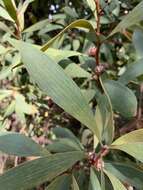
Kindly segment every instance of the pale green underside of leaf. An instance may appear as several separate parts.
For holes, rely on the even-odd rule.
[[[23,135],[18,133],[8,132],[1,132],[0,135],[0,151],[2,151],[2,152],[10,155],[23,156],[38,156],[47,155],[48,153],[48,151],[40,146],[40,145],[36,143],[29,138]]]
[[[52,179],[65,171],[73,165],[79,160],[83,159],[84,157],[84,153],[75,151],[74,152],[66,153],[55,154],[47,157],[39,158],[33,161],[28,162],[11,169],[2,175],[0,177],[0,190],[26,190],[30,188],[35,187],[40,184],[47,181]]]
[[[115,190],[126,190],[125,186],[118,180],[120,179],[118,179],[112,174],[108,171],[104,170],[104,171],[110,180],[114,189]]]
[[[141,130],[136,130],[125,135],[119,138],[112,143],[111,148],[116,149],[122,150],[123,151],[129,154],[139,160],[143,162],[143,129],[139,129]]]
[[[57,64],[50,58],[42,52],[36,48],[35,48],[31,45],[26,43],[10,39],[9,41],[13,44],[12,45],[19,49],[22,56],[22,60],[31,77],[38,85],[43,91],[45,93],[52,98],[54,102],[82,123],[92,130],[97,136],[99,138],[98,128],[97,128],[93,114],[86,100],[81,92],[79,88],[71,78],[66,75],[62,68]]]
[[[111,36],[118,32],[122,32],[126,29],[132,26],[138,24],[142,19],[143,21],[143,1],[141,1],[127,16],[126,15],[124,19],[123,17],[123,19],[115,28],[111,33],[109,36]]]
[[[140,130],[136,130],[126,134],[122,136],[113,142],[112,145],[120,145],[128,143],[141,142],[143,142],[143,129],[138,129]]]

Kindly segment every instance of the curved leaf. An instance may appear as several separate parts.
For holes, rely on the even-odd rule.
[[[77,20],[73,22],[69,25],[57,35],[46,43],[41,49],[43,51],[47,50],[54,42],[54,41],[60,37],[68,30],[74,28],[87,29],[91,31],[94,31],[94,29],[92,25],[91,25],[89,21],[82,19],[78,20]]]
[[[143,129],[139,129],[141,130],[136,130],[125,135],[124,135],[113,142],[111,146],[112,149],[118,149],[123,151],[129,154],[139,160],[143,162]]]
[[[126,190],[125,186],[112,174],[108,171],[104,170],[105,174],[107,175],[111,182],[114,189],[115,190]]]

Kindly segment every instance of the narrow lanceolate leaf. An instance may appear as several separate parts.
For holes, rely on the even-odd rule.
[[[6,10],[4,8],[0,7],[0,17],[1,17],[12,22],[14,22],[14,21],[10,16]]]
[[[10,29],[7,25],[0,21],[0,30],[1,30],[10,34],[12,34],[10,35],[17,37],[15,35]]]
[[[104,108],[106,110],[104,114],[103,115],[105,114],[105,120],[106,122],[104,124],[104,132],[107,132],[106,138],[106,142],[107,144],[111,144],[113,140],[114,136],[114,129],[115,131],[114,122],[114,118],[112,102],[111,102],[112,100],[109,92],[106,88],[106,86],[103,82],[101,78],[100,77],[100,82],[104,91],[105,95],[105,99],[104,96],[101,100],[101,102],[103,98],[105,104],[104,105],[105,108],[104,107],[103,109],[103,105],[102,101],[99,105],[100,112],[102,113],[104,112]],[[108,113],[107,115],[107,110],[109,110]],[[102,114],[101,115],[103,118]]]
[[[87,2],[91,10],[94,12],[96,8],[96,5],[94,0],[87,0]]]
[[[101,190],[101,186],[96,174],[95,170],[92,168],[90,170],[90,177],[89,190]]]
[[[74,151],[78,150],[79,151],[83,149],[78,145],[80,144],[78,144],[72,140],[67,138],[60,138],[62,139],[58,139],[54,141],[53,142],[53,143],[48,145],[47,148],[50,152],[57,152],[55,153],[61,152],[65,152]]]
[[[136,130],[125,135],[119,138],[112,143],[111,147],[112,149],[116,149],[121,150],[129,154],[139,160],[143,162],[143,129],[139,129],[141,130]]]
[[[53,181],[46,189],[47,190],[69,190],[71,185],[72,180],[71,175],[70,175],[64,174],[66,175],[62,175],[58,177],[54,180]]]
[[[46,54],[58,62],[69,57],[82,55],[82,53],[75,51],[61,50],[52,48],[48,48],[45,52]]]
[[[15,4],[13,0],[3,0],[4,4],[6,9],[9,14],[13,19],[14,20],[16,21],[17,20],[17,16]]]
[[[104,85],[108,93],[111,100],[111,101],[113,108],[114,109],[122,115],[122,116],[127,117],[131,117],[136,115],[137,109],[137,101],[136,97],[132,91],[128,88],[119,82],[110,80],[104,82]]]
[[[41,49],[43,51],[47,50],[55,41],[56,40],[60,37],[68,30],[74,28],[87,29],[91,31],[94,31],[94,29],[92,25],[91,25],[89,21],[82,19],[78,20],[73,22],[69,25],[57,35],[45,44]]]
[[[38,144],[34,142],[34,141],[27,137],[21,134],[12,132],[1,132],[0,135],[0,151],[7,154],[11,155],[20,156],[40,156],[49,154],[47,150],[43,148]]]
[[[91,78],[91,74],[83,69],[78,65],[74,63],[72,63],[68,65],[65,69],[65,71],[70,77],[75,78]]]
[[[104,170],[105,174],[107,175],[111,182],[114,189],[115,190],[127,190],[123,184],[121,183],[119,179],[118,179],[112,174],[108,171]]]
[[[35,24],[34,24],[31,26],[27,28],[23,31],[23,33],[32,32],[34,32],[40,30],[49,24],[50,24],[50,23],[49,19],[45,19],[41,21],[40,21]]]
[[[141,21],[143,20],[143,13],[142,15],[143,9],[143,1],[141,1],[126,17],[119,23],[111,33],[110,36],[111,36],[116,33],[119,32],[124,32],[124,30],[132,26],[137,24]]]
[[[143,58],[143,43],[142,45],[143,37],[143,31],[140,29],[136,29],[133,34],[133,43],[135,47],[137,55],[137,58],[140,58],[138,59]]]
[[[45,93],[52,98],[55,103],[61,107],[66,111],[93,131],[97,136],[99,138],[98,130],[95,121],[93,114],[87,102],[84,97],[79,88],[71,78],[67,76],[63,70],[58,64],[54,63],[54,61],[42,52],[36,48],[29,44],[23,42],[19,42],[15,40],[8,40],[18,49],[19,49],[22,56],[22,60],[26,67],[31,77],[38,85],[43,91]],[[34,61],[33,59],[34,56]]]
[[[126,85],[127,84],[132,81],[136,79],[136,77],[138,77],[143,74],[143,59],[140,59],[138,60],[134,63],[130,65],[124,73],[119,79],[119,82]]]
[[[40,184],[54,178],[65,171],[71,167],[78,161],[84,158],[84,153],[82,152],[78,152],[74,151],[74,152],[67,153],[63,153],[51,155],[47,157],[38,158],[38,159],[28,162],[27,162],[12,169],[0,176],[0,190],[21,190],[19,189],[26,190],[35,187]]]
[[[130,163],[114,162],[108,162],[106,163],[105,164],[105,169],[109,171],[122,181],[125,182],[126,182],[132,186],[136,187],[137,189],[141,189],[143,186],[143,170],[135,165],[134,163]]]
[[[72,190],[80,190],[77,182],[74,176],[72,176],[72,188],[73,186]]]

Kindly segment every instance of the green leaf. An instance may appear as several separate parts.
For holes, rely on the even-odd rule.
[[[31,33],[42,29],[43,28],[48,24],[50,23],[49,20],[50,19],[45,19],[41,21],[40,21],[35,24],[34,24],[31,26],[27,28],[22,32],[25,33],[31,32]]]
[[[95,119],[91,110],[87,102],[84,97],[79,88],[72,79],[67,76],[63,70],[58,64],[54,64],[54,60],[53,60],[39,50],[35,48],[31,45],[23,42],[19,42],[15,40],[9,40],[16,48],[20,50],[22,56],[22,60],[26,67],[31,77],[46,94],[52,98],[55,103],[61,107],[67,112],[81,122],[92,130],[97,136],[99,139],[98,129],[95,122]],[[34,57],[34,62],[33,59],[33,55]]]
[[[48,48],[45,52],[49,57],[54,58],[54,60],[56,60],[58,62],[69,57],[82,55],[82,53],[74,51],[62,50],[52,48]]]
[[[112,174],[108,171],[104,170],[105,174],[107,175],[111,182],[114,189],[115,190],[127,190],[123,184]]]
[[[91,78],[91,74],[83,69],[78,65],[74,63],[72,63],[68,65],[65,69],[66,74],[73,78]]]
[[[14,21],[10,16],[6,10],[0,6],[0,17],[1,17],[12,22],[14,22]]]
[[[69,190],[70,189],[71,181],[71,176],[66,174],[64,175],[62,175],[58,177],[54,180],[53,181],[46,189],[47,190]]]
[[[102,86],[104,93],[104,95],[101,95],[99,99],[100,99],[100,102],[98,104],[101,114],[103,121],[103,126],[104,128],[100,130],[101,134],[103,133],[101,132],[105,132],[103,134],[105,137],[106,144],[108,144],[108,145],[112,143],[114,136],[115,127],[114,124],[114,116],[112,104],[112,99],[111,99],[109,91],[106,88],[105,82],[104,84],[101,77],[100,79],[100,83]]]
[[[126,16],[125,17],[115,28],[111,33],[109,36],[111,36],[118,32],[124,32],[124,30],[132,26],[137,24],[141,21],[143,20],[143,13],[142,15],[143,9],[143,1],[141,1],[130,13]]]
[[[5,153],[10,155],[23,156],[39,156],[48,154],[48,151],[33,141],[29,138],[21,134],[12,132],[1,132],[0,135],[0,151],[4,152]]]
[[[65,6],[63,9],[66,15],[67,15],[73,18],[78,18],[78,15],[74,8],[68,7],[70,6]]]
[[[106,163],[105,161],[105,169],[109,171],[121,180],[128,183],[129,184],[137,188],[137,189],[141,189],[143,186],[143,170],[138,167],[133,163],[129,163],[113,162],[108,162]]]
[[[93,0],[87,0],[87,2],[91,10],[94,12],[96,8],[95,1]]]
[[[94,98],[95,94],[96,93],[94,89],[81,89],[81,91],[87,102],[89,102]]]
[[[19,3],[19,6],[17,12],[17,18],[19,25],[20,31],[23,31],[25,22],[24,16],[25,12],[27,9],[30,3],[31,3],[35,0],[25,0],[23,4]]]
[[[17,14],[15,5],[14,0],[3,0],[5,7],[10,16],[14,19],[13,20],[17,21]]]
[[[69,25],[57,35],[45,44],[41,49],[42,51],[46,51],[55,41],[56,40],[60,37],[68,30],[74,28],[87,29],[91,31],[94,31],[94,29],[92,25],[91,25],[89,21],[82,19],[78,20],[77,20],[73,22]]]
[[[135,79],[137,78],[135,77],[138,77],[143,74],[143,59],[141,59],[137,60],[135,63],[131,64],[128,68],[127,66],[127,69],[119,79],[119,82],[126,85],[127,84],[131,81]]]
[[[119,138],[112,143],[111,148],[114,149],[118,149],[123,151],[129,154],[139,160],[143,162],[143,129],[139,129],[141,130],[136,130],[125,135]]]
[[[15,108],[15,100],[13,100],[7,108],[4,114],[4,118],[10,115],[14,112]]]
[[[78,139],[69,129],[61,127],[56,127],[52,129],[53,133],[55,134],[57,138],[67,138],[68,140],[68,138],[72,140],[78,144],[80,143]]]
[[[89,190],[101,190],[101,186],[95,171],[92,167],[90,170],[90,179]]]
[[[74,176],[72,176],[72,186],[73,188],[71,189],[76,190],[80,190],[77,182]]]
[[[111,100],[111,101],[113,108],[114,109],[118,112],[123,116],[129,118],[127,117],[132,117],[136,115],[137,109],[137,101],[136,97],[132,91],[119,82],[110,80],[104,82],[104,85],[108,93]]]
[[[52,144],[49,144],[47,147],[47,149],[51,152],[55,152],[57,153],[60,152],[58,153],[63,152],[78,151],[82,150],[81,146],[72,140],[67,138],[60,138],[62,139],[58,139],[52,142]]]
[[[12,36],[16,36],[14,34],[7,25],[0,21],[0,30],[1,30],[12,35]]]
[[[30,161],[20,165],[19,166],[9,170],[9,171],[0,176],[0,188],[1,186],[3,190],[20,190],[22,187],[22,190],[26,190],[35,187],[40,184],[54,178],[65,171],[69,168],[73,166],[76,162],[84,158],[84,156],[85,156],[83,152],[75,151],[73,152],[56,154],[45,157],[39,158],[33,161]]]
[[[143,37],[143,31],[140,29],[136,29],[133,34],[133,38],[132,36],[133,40],[133,43],[135,47],[137,54],[138,59],[143,58],[143,43],[142,45]]]

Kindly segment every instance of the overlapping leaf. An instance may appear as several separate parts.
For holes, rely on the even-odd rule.
[[[2,151],[2,152],[10,155],[23,156],[39,156],[48,154],[48,151],[40,146],[40,145],[36,143],[29,138],[23,135],[18,133],[8,132],[1,132],[0,135],[0,151]]]
[[[46,94],[52,98],[54,102],[64,109],[67,112],[80,121],[85,125],[91,129],[97,136],[99,138],[98,128],[97,128],[93,114],[88,104],[83,95],[78,87],[73,81],[71,78],[69,78],[58,64],[54,64],[54,61],[46,55],[36,48],[29,44],[11,39],[12,40],[8,40],[18,49],[19,49],[22,56],[22,60],[26,67],[31,77]],[[33,62],[33,58],[34,56],[34,60]]]
[[[73,152],[56,154],[48,156],[49,157],[44,157],[36,159],[37,160],[30,161],[12,169],[11,169],[2,175],[0,177],[0,190],[21,190],[19,189],[26,190],[35,187],[40,184],[54,178],[65,171],[69,168],[73,166],[76,162],[84,158],[84,153],[75,151]]]
[[[112,149],[116,149],[121,150],[129,154],[139,160],[143,162],[143,129],[139,129],[141,130],[136,130],[125,135],[119,138],[112,143],[111,147]]]
[[[141,21],[143,20],[143,13],[142,15],[143,9],[143,1],[141,1],[130,13],[126,16],[125,17],[115,28],[111,33],[109,36],[111,36],[116,33],[119,32],[124,32],[124,30],[132,26],[137,24]]]

